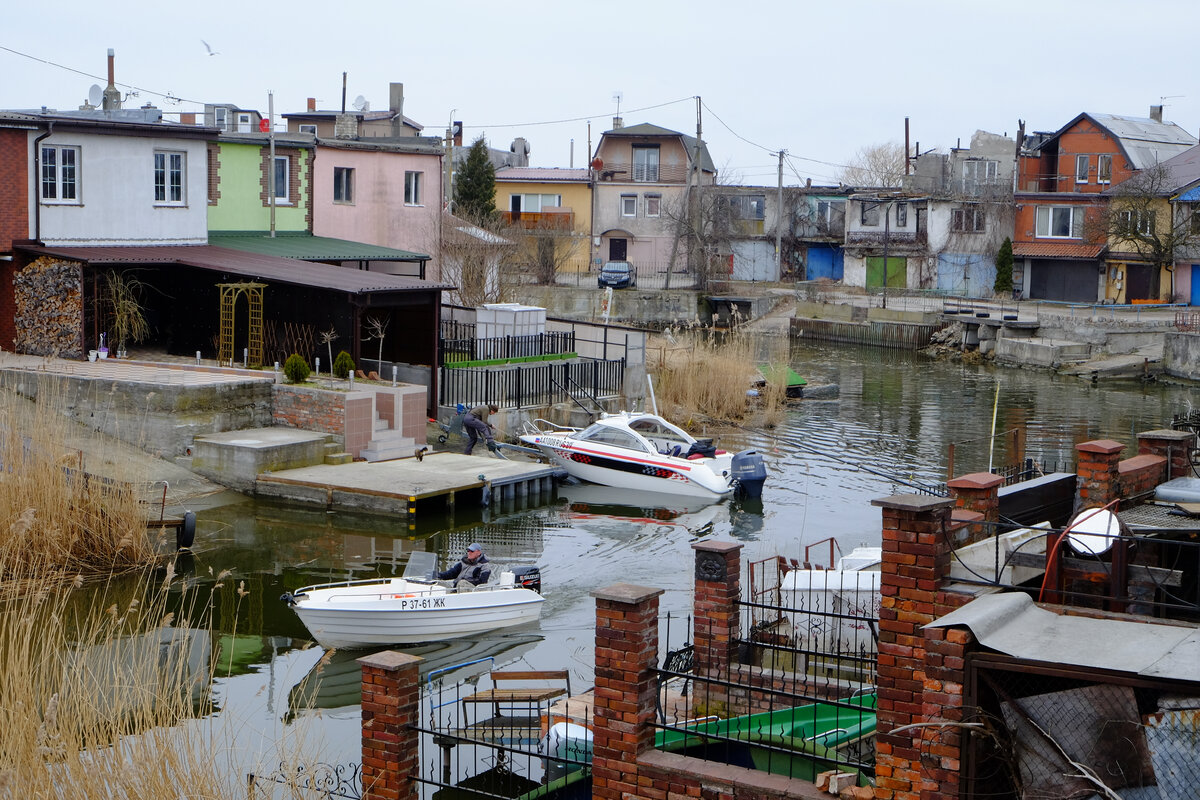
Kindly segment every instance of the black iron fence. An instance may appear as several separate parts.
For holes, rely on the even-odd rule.
[[[495,367],[441,368],[439,379],[439,405],[450,406],[461,404],[469,407],[483,403],[495,403],[503,408],[543,407],[569,401],[582,395],[600,398],[620,396],[624,390],[625,360],[581,360],[561,362],[505,365]]]
[[[468,361],[530,358],[551,355],[563,355],[575,352],[575,335],[573,331],[540,333],[520,336],[509,336],[486,338],[465,337],[461,338],[443,338],[439,347],[440,365],[452,365],[456,362]]]

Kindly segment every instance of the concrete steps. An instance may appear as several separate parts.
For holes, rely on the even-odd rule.
[[[351,454],[344,452],[339,452],[337,453],[327,453],[324,458],[324,463],[334,465],[350,463],[354,460]]]

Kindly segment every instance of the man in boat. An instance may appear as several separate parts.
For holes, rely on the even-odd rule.
[[[477,543],[471,543],[462,559],[447,570],[437,573],[437,579],[455,581],[456,589],[471,588],[487,582],[491,572],[488,560],[482,549],[481,545]]]
[[[493,403],[479,405],[469,410],[465,415],[463,425],[467,432],[468,442],[463,454],[470,455],[477,442],[482,438],[486,440],[488,450],[493,452],[496,448],[491,425],[488,421],[490,413],[495,413],[499,410],[497,405]]]

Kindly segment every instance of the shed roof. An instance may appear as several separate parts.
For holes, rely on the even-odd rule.
[[[320,237],[304,232],[277,232],[275,238],[261,232],[209,232],[210,244],[258,254],[311,261],[396,261],[413,262],[430,260],[431,256],[422,253],[327,237]]]
[[[495,171],[496,182],[587,182],[589,175],[589,169],[518,167],[503,167]]]
[[[1104,245],[1091,245],[1078,243],[1036,242],[1037,243],[1013,242],[1013,255],[1020,257],[1056,259],[1083,259],[1088,260],[1097,258],[1104,249]]]
[[[454,288],[449,285],[418,279],[250,252],[211,245],[70,247],[16,245],[14,249],[37,255],[49,255],[93,265],[121,265],[132,264],[165,265],[175,264],[242,276],[246,278],[361,294],[427,291]]]

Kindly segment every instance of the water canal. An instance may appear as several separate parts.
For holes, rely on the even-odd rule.
[[[420,649],[432,669],[490,656],[498,668],[571,670],[573,688],[591,686],[594,604],[589,592],[621,581],[663,588],[662,610],[685,615],[691,601],[692,541],[709,536],[741,540],[744,560],[780,554],[801,558],[804,546],[835,535],[844,549],[879,542],[879,512],[869,500],[906,490],[888,475],[930,484],[944,480],[948,446],[955,442],[958,474],[1005,463],[1009,455],[1002,439],[988,456],[994,402],[999,384],[996,430],[1027,429],[1027,455],[1071,468],[1076,442],[1110,437],[1133,447],[1136,432],[1167,426],[1173,414],[1191,410],[1191,388],[1133,382],[1101,384],[1039,372],[931,362],[919,355],[875,350],[795,346],[792,367],[815,383],[838,383],[838,401],[807,401],[789,411],[783,424],[773,431],[740,431],[720,437],[727,450],[753,446],[767,455],[771,475],[760,508],[728,503],[699,509],[661,508],[651,501],[581,488],[561,490],[559,500],[539,507],[460,511],[454,519],[424,519],[414,533],[386,520],[354,518],[241,500],[201,509],[196,553],[182,567],[203,583],[226,568],[245,581],[248,597],[218,615],[222,636],[219,673],[212,688],[222,716],[233,720],[236,740],[230,747],[248,764],[277,762],[277,742],[326,762],[359,762],[359,718],[356,653],[338,653],[324,670],[319,688],[298,688],[324,654],[278,596],[301,585],[392,572],[416,549],[436,550],[444,561],[458,557],[470,541],[480,541],[496,563],[536,563],[542,568],[546,601],[540,626],[480,640]],[[683,643],[684,623],[676,618],[669,635],[673,646]]]

